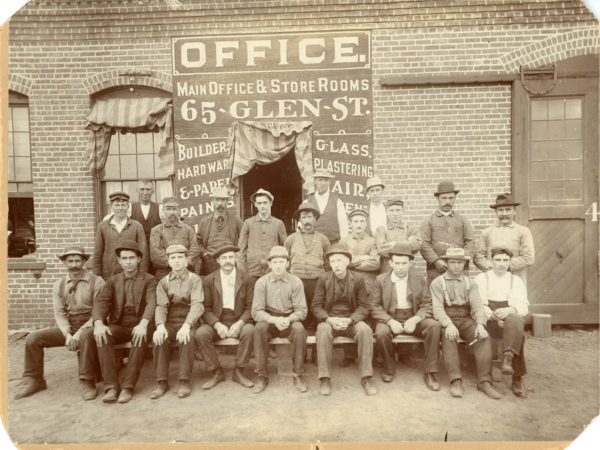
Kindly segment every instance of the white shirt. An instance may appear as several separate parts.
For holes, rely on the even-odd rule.
[[[407,281],[408,277],[401,278],[397,277],[392,270],[391,276],[391,280],[395,287],[396,291],[397,300],[397,304],[396,309],[411,309],[412,305],[408,302],[407,297]]]
[[[373,205],[373,203],[370,203],[369,208],[369,218],[370,228],[374,234],[375,230],[380,226],[387,226],[387,217],[384,203],[382,202],[377,205]]]
[[[235,287],[236,269],[234,268],[231,274],[227,275],[221,270],[220,274],[221,278],[222,289],[223,299],[223,308],[226,309],[234,310],[235,306]]]
[[[340,232],[340,238],[347,237],[349,232],[348,228],[348,220],[345,211],[344,205],[340,198],[337,202],[337,216],[338,224]],[[324,212],[328,202],[330,193],[328,189],[323,195],[322,195],[315,191],[314,196],[321,214]]]
[[[118,222],[116,221],[114,215],[110,221],[110,223],[114,225],[118,232],[121,233],[127,223],[127,218],[120,222]]]
[[[509,272],[499,276],[492,270],[488,271],[478,274],[474,280],[478,287],[481,299],[486,307],[486,314],[490,317],[493,313],[488,306],[490,301],[508,301],[508,304],[516,309],[519,316],[526,316],[528,313],[528,301],[526,288],[522,280],[517,276]],[[511,286],[511,276],[512,278],[512,289]]]
[[[147,219],[149,214],[150,208],[150,204],[145,205],[140,203],[141,210],[143,215],[145,219]]]

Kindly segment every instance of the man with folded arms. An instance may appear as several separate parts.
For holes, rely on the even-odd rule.
[[[204,298],[201,278],[194,273],[187,270],[187,249],[181,244],[167,246],[166,252],[171,272],[160,280],[157,287],[155,316],[156,330],[153,335],[155,372],[157,381],[157,385],[151,393],[150,398],[155,399],[163,395],[169,389],[168,376],[171,350],[170,346],[176,342],[179,348],[178,374],[179,384],[177,394],[179,398],[185,398],[191,394],[190,381],[194,360],[194,326],[204,311],[203,302]]]
[[[211,378],[203,384],[202,388],[208,390],[225,380],[225,374],[219,362],[218,355],[213,342],[218,339],[234,338],[239,340],[232,380],[247,388],[252,388],[255,384],[243,374],[243,369],[247,367],[252,349],[254,328],[251,318],[251,311],[254,288],[254,280],[235,266],[236,251],[240,250],[232,245],[224,245],[213,252],[220,269],[213,272],[204,278],[203,282],[205,311],[203,317],[203,323],[195,333],[195,340],[203,356],[208,370],[213,372]]]

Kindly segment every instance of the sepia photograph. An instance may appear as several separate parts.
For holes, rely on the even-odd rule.
[[[480,448],[566,448],[600,413],[599,276],[599,3],[591,0],[22,0],[0,26],[0,188],[5,258],[0,258],[2,294],[1,411],[7,438],[15,446],[105,444],[216,444],[321,448],[358,443],[377,449],[378,445],[474,443]]]

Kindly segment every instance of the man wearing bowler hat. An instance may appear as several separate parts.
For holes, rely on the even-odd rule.
[[[167,197],[162,200],[162,211],[165,219],[164,222],[154,227],[151,232],[150,241],[150,256],[153,267],[154,266],[156,279],[159,281],[165,276],[169,274],[172,270],[169,264],[166,250],[169,246],[178,244],[187,249],[187,254],[186,258],[188,267],[193,269],[200,252],[195,233],[192,227],[182,222],[179,217],[180,213],[178,199],[174,197]]]
[[[311,203],[319,212],[320,216],[315,225],[315,229],[325,235],[332,245],[338,242],[342,238],[348,235],[348,221],[346,215],[344,204],[337,194],[330,192],[330,181],[334,178],[332,174],[325,169],[317,169],[314,174],[315,193],[309,195],[306,200]]]
[[[527,227],[515,223],[516,207],[521,204],[515,201],[510,194],[504,193],[497,196],[495,204],[491,204],[490,208],[494,209],[498,220],[496,224],[483,230],[478,243],[474,259],[475,264],[481,271],[487,271],[493,268],[491,253],[492,248],[505,248],[511,252],[510,267],[511,273],[519,277],[527,288],[527,267],[533,265],[535,257],[533,238],[531,232]]]
[[[434,392],[440,389],[437,377],[439,370],[440,323],[433,319],[431,299],[425,278],[416,272],[412,265],[414,256],[407,242],[397,243],[389,252],[390,256],[389,265],[392,271],[378,275],[373,289],[372,310],[371,315],[377,322],[375,333],[376,345],[384,360],[384,371],[382,375],[382,380],[389,383],[393,380],[395,369],[393,336],[403,334],[415,335],[424,338],[425,354],[424,381],[427,387]]]
[[[78,351],[79,376],[82,387],[83,399],[90,400],[96,398],[95,378],[98,365],[96,352],[94,348],[81,349],[80,343],[84,330],[91,329],[92,323],[91,314],[94,300],[98,295],[105,283],[103,279],[85,269],[84,264],[91,256],[85,253],[84,247],[70,246],[58,257],[64,265],[67,271],[67,275],[54,282],[52,300],[56,327],[37,330],[30,333],[27,337],[25,345],[25,364],[22,384],[14,398],[17,399],[31,395],[38,391],[46,389],[46,383],[44,379],[44,348],[65,346],[72,351]]]
[[[140,270],[144,272],[148,271],[149,258],[146,238],[142,225],[135,220],[129,218],[127,215],[129,204],[129,194],[120,191],[114,192],[109,195],[112,213],[98,225],[95,239],[95,243],[92,262],[92,269],[95,274],[101,276],[106,280],[115,273],[122,271],[122,267],[119,263],[115,250],[119,242],[126,240],[135,241],[141,254]]]
[[[212,190],[211,199],[213,208],[213,212],[204,216],[199,222],[197,235],[197,241],[200,249],[201,263],[200,274],[207,275],[220,268],[214,253],[216,250],[226,245],[237,245],[242,225],[241,219],[236,215],[228,211],[228,202],[230,198],[229,192],[226,187],[218,187]]]
[[[475,249],[475,239],[474,230],[469,220],[454,210],[454,203],[459,192],[451,181],[443,181],[438,184],[437,190],[434,194],[438,202],[438,209],[421,224],[420,232],[422,243],[420,251],[427,264],[427,281],[428,285],[437,277],[447,270],[447,263],[442,257],[448,248],[464,248],[466,256],[472,257]]]
[[[385,204],[383,197],[385,186],[379,176],[374,176],[367,179],[366,186],[366,195],[369,200],[368,213],[369,222],[368,227],[369,232],[373,235],[379,226],[385,226],[387,222],[387,218]]]
[[[138,269],[142,259],[142,253],[137,242],[130,240],[123,240],[116,247],[115,252],[123,271],[110,277],[94,303],[92,314],[94,326],[93,334],[88,333],[89,338],[82,341],[82,345],[95,345],[98,350],[98,356],[104,380],[104,392],[103,401],[109,403],[113,402],[126,403],[131,400],[133,391],[143,364],[146,346],[151,335],[156,304],[156,281],[153,276]],[[114,345],[131,341],[131,347],[122,382],[119,381],[116,356]]]
[[[219,362],[218,355],[213,342],[219,339],[232,338],[239,339],[232,378],[236,382],[247,388],[253,387],[254,383],[244,375],[243,371],[247,367],[252,349],[254,328],[251,317],[251,311],[254,288],[254,280],[241,270],[236,268],[235,261],[238,248],[232,245],[226,244],[212,252],[220,268],[203,278],[204,300],[205,311],[203,317],[203,323],[195,333],[195,340],[204,358],[207,370],[212,372],[211,378],[202,385],[203,389],[208,390],[225,380],[224,370]]]

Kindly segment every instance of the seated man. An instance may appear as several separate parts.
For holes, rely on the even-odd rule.
[[[82,351],[95,344],[98,350],[98,356],[104,381],[104,392],[103,401],[109,403],[115,402],[126,403],[131,400],[133,391],[143,364],[148,338],[151,334],[149,326],[153,319],[156,305],[156,282],[153,276],[138,269],[143,256],[137,243],[131,240],[123,240],[115,249],[122,271],[110,277],[94,303],[92,314],[94,325],[93,335],[88,332],[82,342]],[[114,345],[131,341],[131,347],[128,361],[125,367],[123,381],[119,383],[117,360]]]
[[[203,323],[195,333],[195,340],[204,358],[207,369],[213,372],[212,377],[201,388],[208,390],[225,380],[225,374],[219,362],[218,355],[213,342],[218,339],[232,338],[239,339],[232,380],[248,388],[254,387],[254,383],[244,375],[243,370],[248,364],[252,348],[254,327],[252,323],[251,314],[254,286],[254,280],[244,272],[236,268],[235,262],[237,247],[226,244],[214,250],[213,254],[220,269],[212,272],[204,278],[203,283],[205,299],[204,303],[205,311],[203,317]]]
[[[294,383],[299,392],[305,392],[309,389],[303,378],[307,333],[302,323],[308,314],[302,281],[298,277],[287,272],[289,264],[289,254],[284,246],[274,246],[270,251],[267,259],[270,272],[258,279],[255,285],[252,307],[252,316],[256,323],[254,330],[254,345],[258,378],[254,388],[254,393],[259,393],[265,390],[268,383],[268,372],[267,368],[270,339],[274,337],[286,337],[290,340],[292,349],[293,373]]]
[[[46,389],[46,383],[44,379],[44,348],[65,346],[72,351],[79,351],[82,332],[92,326],[91,316],[93,302],[104,285],[104,280],[100,277],[85,269],[84,264],[90,257],[83,247],[67,247],[63,254],[58,257],[66,267],[67,274],[55,282],[53,289],[53,304],[56,327],[37,330],[27,336],[25,347],[25,364],[22,386],[16,394],[15,399],[29,396],[40,390]],[[85,400],[91,400],[96,398],[95,376],[98,363],[96,351],[94,348],[80,351],[78,356],[79,374],[83,390],[82,394]]]
[[[488,319],[486,327],[491,337],[504,340],[504,349],[501,370],[503,374],[512,375],[512,392],[518,397],[527,397],[527,391],[522,378],[526,372],[526,366],[524,352],[524,318],[528,313],[528,306],[527,291],[521,278],[508,271],[511,264],[512,252],[505,248],[493,248],[491,252],[492,270],[478,274],[475,279]]]
[[[465,262],[471,259],[466,255],[463,248],[448,248],[445,255],[440,256],[447,262],[448,269],[444,273],[433,280],[430,286],[432,299],[433,315],[445,329],[442,339],[442,349],[449,380],[451,384],[450,389],[451,395],[455,397],[462,397],[462,383],[457,341],[459,336],[464,339],[468,346],[473,347],[477,373],[477,388],[491,398],[498,399],[502,396],[492,387],[492,355],[491,342],[485,327],[487,319],[483,305],[479,296],[477,285],[469,280],[468,276],[463,273]]]
[[[171,272],[159,281],[156,292],[156,304],[155,316],[156,330],[153,336],[153,348],[155,372],[157,383],[150,396],[151,399],[159,398],[169,389],[168,380],[171,346],[176,341],[179,347],[178,375],[179,383],[177,394],[179,398],[186,398],[191,392],[189,383],[194,363],[194,349],[193,328],[204,311],[202,281],[200,277],[194,273],[188,271],[187,249],[181,244],[167,246],[166,252]]]
[[[425,338],[425,357],[424,382],[431,391],[438,391],[440,387],[436,375],[439,371],[439,364],[438,360],[441,328],[440,324],[432,318],[431,298],[428,291],[425,278],[417,273],[411,266],[414,256],[408,243],[399,243],[389,251],[391,272],[383,273],[376,278],[373,294],[372,309],[371,315],[377,322],[375,333],[377,350],[384,358],[384,371],[381,378],[385,382],[392,382],[394,375],[394,345],[392,340],[393,336],[401,334],[411,334]]]
[[[361,375],[361,383],[367,395],[376,395],[376,389],[372,381],[373,334],[371,329],[364,321],[370,313],[370,306],[364,279],[360,275],[350,272],[347,268],[350,263],[352,256],[346,247],[339,243],[331,247],[325,255],[333,271],[321,275],[318,279],[312,306],[313,315],[318,322],[316,337],[316,342],[319,378],[321,382],[319,393],[328,396],[331,392],[330,371],[333,352],[333,336],[345,336],[355,338],[358,343],[359,370]]]

